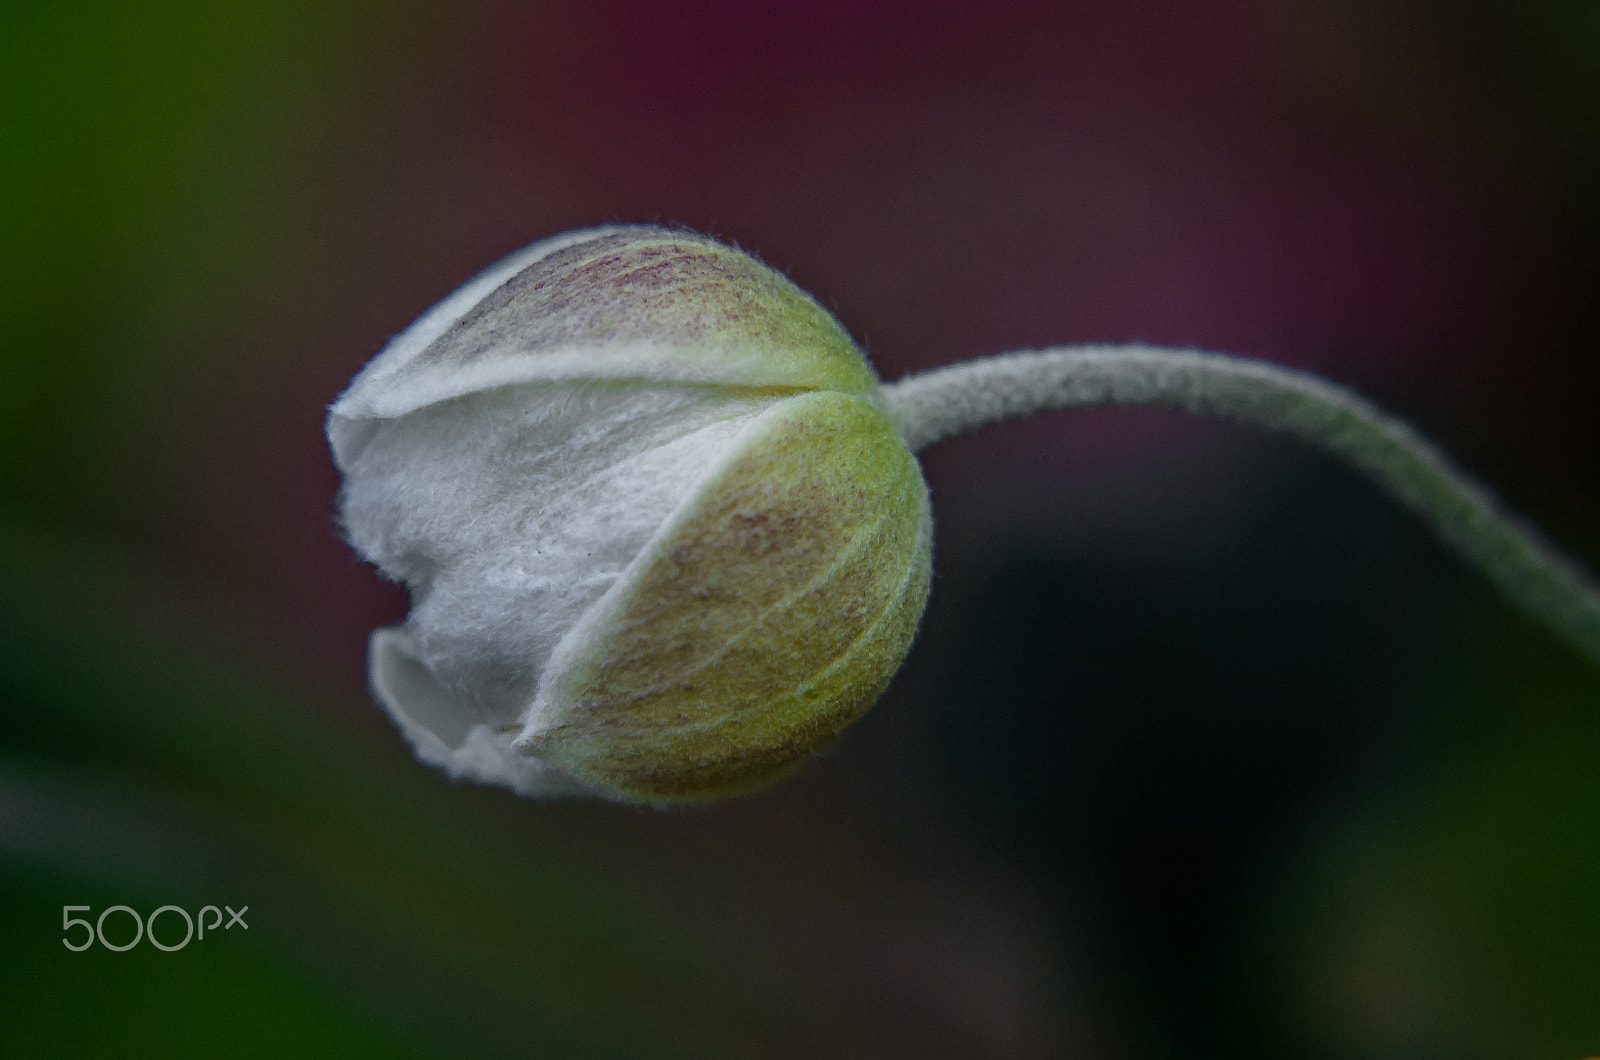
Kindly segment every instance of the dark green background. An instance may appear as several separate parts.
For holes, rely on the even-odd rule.
[[[338,541],[322,410],[387,336],[494,257],[553,230],[619,219],[686,223],[755,249],[833,307],[887,377],[979,353],[1057,342],[1142,339],[1255,355],[1324,372],[1414,420],[1589,565],[1599,567],[1600,8],[1590,2],[913,3],[909,0],[645,3],[17,3],[0,8],[0,1051],[17,1056],[1088,1057],[1577,1058],[1600,1050],[1600,672],[1510,609],[1357,476],[1289,444],[1157,412],[1062,415],[986,430],[926,454],[939,524],[933,604],[912,658],[879,709],[795,781],[724,805],[672,812],[525,800],[452,784],[413,762],[363,689],[365,635],[405,605]],[[172,953],[64,949],[61,906],[249,905],[248,924]]]

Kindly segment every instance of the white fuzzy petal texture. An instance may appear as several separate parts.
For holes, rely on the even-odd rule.
[[[461,777],[503,784],[528,794],[554,790],[544,767],[508,750],[552,650],[735,445],[740,434],[780,397],[743,395],[706,387],[604,383],[523,383],[436,403],[394,419],[377,420],[346,467],[342,509],[349,540],[361,553],[410,590],[413,605],[404,630],[380,630],[373,640],[373,686],[421,757]]]
[[[441,686],[418,658],[409,635],[400,626],[376,629],[371,639],[369,653],[371,686],[421,761],[442,769],[453,778],[507,787],[522,795],[534,797],[595,792],[539,759],[511,752],[510,743],[517,733],[501,731],[466,714],[459,701]]]
[[[510,358],[490,358],[470,372],[455,371],[406,381],[406,370],[488,296],[529,267],[563,249],[617,231],[614,227],[572,231],[536,242],[505,257],[477,274],[399,333],[358,373],[330,410],[327,431],[336,463],[344,470],[382,418],[400,415],[434,402],[488,387],[529,379]]]

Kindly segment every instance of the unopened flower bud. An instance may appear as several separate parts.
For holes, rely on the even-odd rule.
[[[326,429],[344,481],[340,513],[351,544],[411,592],[412,609],[404,626],[376,630],[371,643],[371,684],[421,759],[457,775],[533,794],[578,791],[646,802],[709,798],[758,786],[805,760],[871,705],[905,656],[925,603],[930,575],[930,513],[920,469],[879,407],[878,380],[832,315],[777,272],[729,246],[683,231],[631,226],[569,233],[526,248],[474,278],[400,334],[362,370],[332,408]]]

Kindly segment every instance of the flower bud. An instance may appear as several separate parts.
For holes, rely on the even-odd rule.
[[[420,758],[452,774],[533,794],[585,792],[651,802],[717,797],[767,783],[822,747],[874,702],[906,653],[929,591],[931,524],[922,472],[879,407],[878,380],[832,315],[782,276],[746,254],[690,232],[630,226],[568,233],[526,248],[480,274],[401,333],[359,373],[331,410],[326,430],[344,481],[340,514],[351,545],[410,591],[412,610],[403,626],[376,630],[371,641],[371,685]]]

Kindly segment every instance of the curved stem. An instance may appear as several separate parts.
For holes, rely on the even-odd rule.
[[[1510,599],[1537,617],[1596,662],[1600,664],[1600,587],[1586,572],[1456,468],[1425,437],[1352,392],[1310,374],[1233,356],[1136,346],[1059,347],[987,357],[907,377],[883,388],[886,410],[912,451],[988,423],[1048,410],[1105,406],[1150,405],[1220,416],[1297,437],[1360,468],[1427,523],[1451,547],[1490,578]]]

